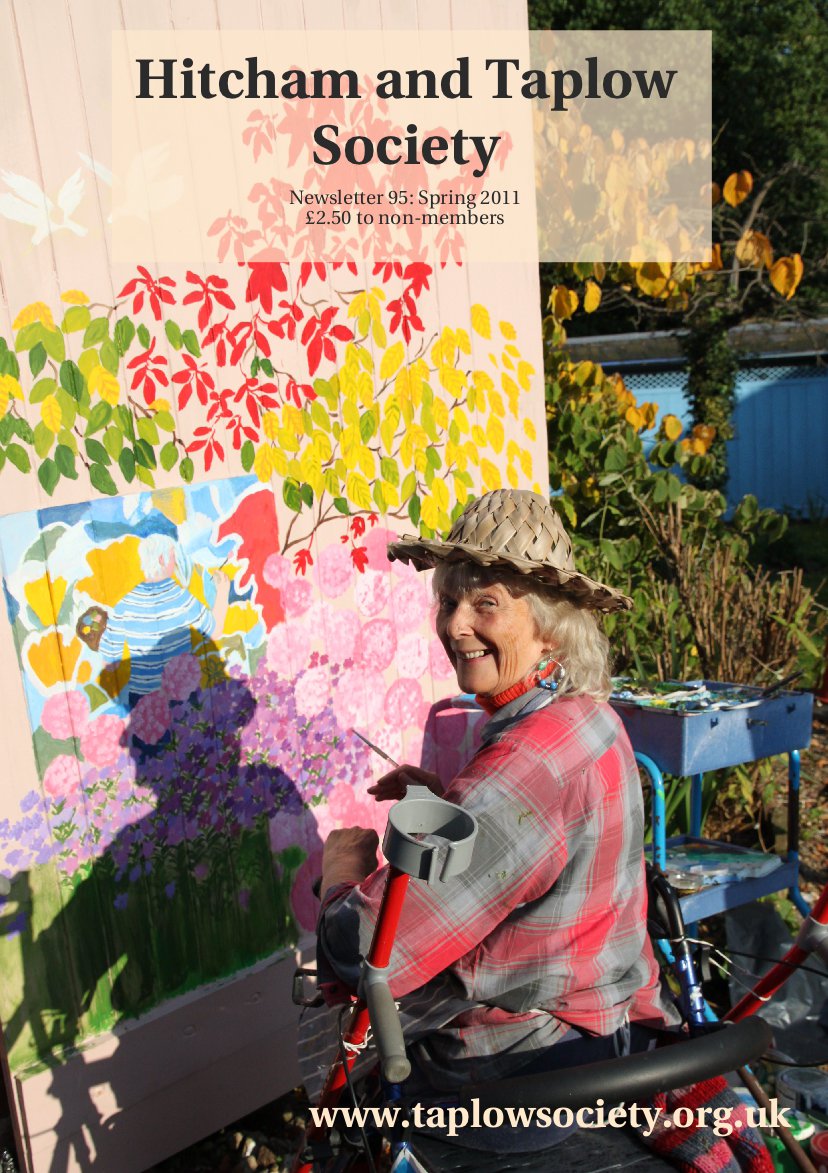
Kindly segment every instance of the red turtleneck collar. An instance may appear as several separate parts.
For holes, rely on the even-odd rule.
[[[541,661],[524,679],[493,696],[476,695],[475,699],[482,709],[490,715],[494,714],[498,709],[528,692],[537,686],[540,681],[548,677],[560,667],[558,661],[551,657]]]

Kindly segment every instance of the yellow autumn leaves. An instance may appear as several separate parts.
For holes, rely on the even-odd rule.
[[[501,487],[505,478],[511,483],[530,483],[533,475],[531,452],[512,435],[506,418],[520,418],[520,395],[530,390],[536,370],[519,352],[512,322],[493,323],[487,308],[479,303],[471,307],[470,329],[447,327],[411,354],[399,338],[386,347],[381,322],[383,290],[374,289],[355,295],[347,310],[373,342],[350,342],[345,347],[340,368],[328,379],[315,380],[316,398],[300,408],[288,403],[263,415],[263,439],[253,458],[253,470],[263,482],[275,474],[311,488],[315,500],[325,495],[352,509],[385,513],[406,507],[415,497],[419,503],[418,519],[433,532],[450,528],[452,509],[465,502],[478,483],[485,489]],[[485,366],[474,363],[472,334],[492,346]],[[524,422],[522,438],[533,443],[538,437],[530,420]]]

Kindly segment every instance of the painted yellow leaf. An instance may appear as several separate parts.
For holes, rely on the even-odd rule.
[[[117,378],[99,364],[91,370],[88,379],[90,393],[99,395],[101,399],[114,406],[120,398],[120,386]]]
[[[533,475],[533,469],[531,455],[527,449],[521,449],[519,456],[522,472],[527,479],[531,479]]]
[[[362,443],[358,425],[353,425],[346,428],[342,433],[340,437],[340,450],[346,466],[349,471],[355,469],[358,459],[359,449]]]
[[[47,572],[37,579],[25,584],[24,591],[28,603],[43,627],[50,627],[55,626],[57,616],[65,596],[66,586],[66,580],[61,577],[52,580]]]
[[[518,382],[523,391],[529,391],[531,387],[531,378],[535,373],[535,369],[532,364],[525,360],[521,360],[518,364],[517,373]]]
[[[382,487],[387,505],[391,508],[397,508],[400,504],[400,500],[399,491],[397,487],[386,481],[382,481]]]
[[[83,660],[80,665],[77,672],[77,679],[78,683],[83,684],[87,683],[91,678],[92,672],[91,663],[87,660]]]
[[[507,321],[500,321],[500,330],[503,337],[509,341],[514,341],[518,335],[513,324]]]
[[[374,382],[372,376],[366,371],[361,371],[357,378],[358,399],[362,406],[367,408],[372,406],[374,402]]]
[[[474,424],[471,431],[472,436],[472,440],[477,447],[483,447],[486,443],[486,437],[481,425]]]
[[[267,411],[263,413],[261,422],[263,434],[267,440],[274,441],[277,437],[280,426],[280,419],[278,413],[274,411]]]
[[[448,327],[444,327],[439,338],[433,345],[430,353],[432,362],[435,367],[439,367],[443,365],[453,365],[457,348],[456,332]]]
[[[0,418],[2,418],[7,412],[11,398],[14,397],[11,392],[15,384],[19,387],[16,379],[9,375],[2,375],[0,378]]]
[[[93,601],[107,608],[114,607],[127,593],[144,580],[138,553],[139,539],[131,534],[104,547],[90,550],[85,557],[91,571],[90,575],[78,581],[76,585],[77,591],[87,593]]]
[[[488,400],[491,411],[496,415],[501,418],[505,417],[506,411],[502,396],[496,389],[492,388],[489,392],[488,396]],[[508,380],[512,387],[516,385],[510,380]],[[504,375],[503,378],[506,379],[509,377]]]
[[[370,489],[366,480],[359,473],[352,473],[347,477],[346,484],[346,492],[348,499],[360,509],[370,511],[372,508],[372,501]]]
[[[281,449],[274,446],[271,450],[271,461],[274,475],[284,477],[288,475],[288,458]]]
[[[21,309],[12,323],[12,328],[16,331],[38,320],[50,329],[55,327],[54,319],[50,308],[44,302],[33,302]]]
[[[586,313],[592,313],[598,308],[601,302],[602,292],[600,286],[590,278],[586,284],[584,296],[584,309]]]
[[[507,478],[509,483],[512,488],[518,488],[519,479],[517,471],[513,465],[509,464],[507,468]]]
[[[283,451],[293,453],[298,451],[300,446],[300,440],[296,432],[289,428],[283,427],[278,429],[276,440],[277,447]]]
[[[804,268],[801,256],[797,253],[791,256],[779,258],[770,270],[770,280],[775,290],[782,296],[789,300],[793,296],[803,276]]]
[[[523,429],[525,434],[530,441],[534,442],[537,439],[535,426],[532,420],[531,421],[528,417],[523,419]]]
[[[398,341],[385,351],[380,364],[380,379],[385,380],[390,378],[395,375],[404,360],[405,354],[404,346],[402,341]]]
[[[439,370],[439,379],[442,386],[448,392],[456,397],[461,396],[467,385],[466,375],[463,371],[453,367],[442,365]]]
[[[486,307],[478,303],[471,306],[471,322],[473,330],[479,335],[485,339],[490,339],[491,335],[491,329],[490,316]]]
[[[493,491],[502,487],[502,481],[500,471],[492,462],[487,459],[483,459],[480,464],[481,472],[484,488],[489,491]]]
[[[510,411],[513,416],[518,416],[519,412],[519,390],[513,379],[506,373],[502,371],[501,378],[501,384],[503,389],[507,396]],[[493,401],[490,395],[490,403]]]
[[[439,398],[435,398],[432,405],[432,413],[435,424],[439,429],[444,430],[448,427],[450,410],[448,404],[443,400]]]
[[[43,422],[48,429],[56,435],[61,429],[62,425],[62,409],[55,395],[50,395],[40,404],[40,411]]]
[[[325,464],[331,459],[332,453],[332,447],[331,440],[327,433],[320,431],[314,433],[312,441],[313,447],[317,454],[321,464]]]
[[[28,657],[31,668],[45,688],[49,688],[61,681],[68,681],[72,679],[76,663],[81,651],[81,642],[76,636],[67,644],[59,633],[52,631],[31,644],[28,651]]]
[[[108,696],[113,699],[117,698],[129,682],[131,675],[131,658],[128,644],[125,643],[122,652],[122,658],[118,661],[108,664],[100,673],[98,679],[99,685]]]
[[[464,450],[468,458],[475,466],[479,465],[480,461],[478,446],[471,440],[464,443]]]
[[[491,415],[487,423],[486,430],[486,436],[492,449],[498,454],[502,451],[504,443],[504,429],[502,423],[495,415]]]
[[[485,370],[476,370],[472,372],[472,379],[475,390],[485,392],[491,389],[494,385],[492,378]]]
[[[81,305],[88,304],[90,299],[84,292],[78,289],[70,289],[61,294],[61,300],[65,303],[73,305]]]
[[[460,353],[467,355],[471,353],[471,344],[468,332],[461,328],[459,326],[456,331],[456,337],[457,347]]]
[[[361,444],[358,454],[358,461],[360,469],[369,481],[373,480],[376,474],[376,462],[374,454],[367,446]]]
[[[272,450],[269,443],[263,443],[258,448],[255,455],[253,465],[253,470],[260,481],[265,482],[269,481],[273,470],[272,455]]]
[[[456,424],[458,429],[462,433],[467,433],[470,428],[469,420],[464,408],[460,407],[453,407],[451,413],[451,421]]]
[[[662,428],[667,439],[674,442],[681,434],[683,430],[683,426],[680,420],[673,414],[666,414],[662,422]]]
[[[154,413],[161,412],[171,412],[171,406],[170,401],[164,398],[158,398],[153,401],[153,403],[148,405],[148,410]]]
[[[577,293],[563,285],[555,285],[550,293],[549,302],[549,307],[554,318],[560,321],[566,320],[574,315],[579,303],[579,299]]]
[[[457,501],[461,504],[465,504],[469,495],[469,491],[468,487],[461,478],[454,476],[454,491]]]
[[[300,459],[300,467],[303,480],[310,484],[316,494],[321,494],[323,487],[323,482],[321,464],[318,454],[313,446],[309,446],[303,453]]]
[[[24,399],[22,388],[17,378],[9,374],[0,375],[0,389],[5,393],[7,400],[11,399],[22,400]]]
[[[392,454],[396,433],[398,421],[391,419],[385,419],[380,428],[380,436],[385,450],[388,455]]]
[[[414,452],[413,465],[416,472],[421,475],[424,475],[427,469],[428,465],[426,454],[421,448]]]
[[[431,493],[440,511],[448,511],[449,501],[449,490],[444,480],[440,477],[435,476],[431,486]]]
[[[246,633],[252,630],[259,620],[258,611],[249,603],[232,603],[227,610],[223,630],[223,635],[230,635],[237,632]]]
[[[429,494],[422,499],[421,506],[421,522],[433,530],[439,529],[439,507],[433,495]]]
[[[742,203],[749,195],[753,187],[753,177],[748,171],[742,170],[736,173],[731,174],[725,182],[723,189],[723,197],[730,206],[735,207]]]

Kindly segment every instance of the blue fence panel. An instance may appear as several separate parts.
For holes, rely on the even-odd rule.
[[[822,514],[828,507],[828,370],[821,367],[787,366],[743,367],[737,377],[734,419],[735,437],[728,445],[729,479],[726,497],[734,505],[747,493],[754,493],[761,505],[809,516]],[[625,382],[638,400],[658,403],[660,417],[671,412],[690,428],[690,413],[685,391],[685,372],[678,368],[656,372],[623,371]],[[652,443],[654,431],[644,435],[645,444]]]

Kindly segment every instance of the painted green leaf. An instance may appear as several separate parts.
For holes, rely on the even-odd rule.
[[[301,498],[304,503],[308,508],[312,507],[314,499],[313,488],[307,483],[302,483],[299,490]]]
[[[134,448],[136,465],[151,469],[157,467],[157,463],[154,451],[151,445],[144,438],[140,438],[135,441]]]
[[[108,466],[111,464],[110,456],[105,447],[100,441],[93,439],[86,439],[85,444],[86,452],[90,460]]]
[[[426,458],[427,466],[434,470],[439,470],[442,466],[442,459],[438,451],[432,447],[426,447]]]
[[[103,342],[100,348],[100,352],[101,364],[110,374],[117,375],[119,367],[119,353],[117,347],[108,337]]]
[[[58,329],[50,330],[44,329],[42,335],[41,340],[48,354],[55,362],[60,363],[65,359],[65,345],[62,333]]]
[[[106,431],[103,438],[103,442],[107,451],[113,459],[118,460],[124,447],[124,442],[123,435],[116,425],[111,425]]]
[[[185,482],[189,483],[193,480],[195,468],[191,457],[186,457],[180,461],[179,470],[182,478]]]
[[[147,327],[142,322],[137,329],[137,335],[140,345],[145,349],[149,348],[151,340],[151,336]]]
[[[381,482],[375,481],[373,488],[373,498],[377,506],[380,513],[384,514],[387,510],[387,503],[384,494]]]
[[[261,368],[269,378],[274,378],[275,372],[272,362],[266,358],[261,358],[259,361]]]
[[[34,384],[30,393],[29,398],[30,403],[35,404],[41,402],[49,396],[55,393],[57,385],[54,379],[50,378],[44,378]]]
[[[54,435],[48,427],[41,421],[35,425],[34,432],[34,448],[38,457],[42,459],[47,455],[51,448],[54,439]]]
[[[6,457],[5,452],[1,447],[0,450],[0,472],[5,465],[6,461]]]
[[[59,387],[56,391],[56,398],[61,408],[63,425],[66,428],[71,429],[74,425],[77,413],[78,406],[75,400],[65,388]]]
[[[139,437],[152,447],[159,442],[158,430],[154,422],[151,418],[141,416],[137,421],[137,429]]]
[[[165,324],[165,330],[166,336],[175,350],[180,350],[183,343],[182,334],[179,326],[173,320],[168,320]]]
[[[76,364],[70,360],[65,360],[60,367],[60,385],[66,389],[76,402],[80,402],[82,392],[84,388],[84,381],[82,373]]]
[[[346,498],[338,497],[334,499],[333,503],[338,512],[347,516],[350,514],[350,508]]]
[[[311,418],[314,424],[328,433],[331,429],[331,423],[327,412],[321,402],[317,399],[312,402],[310,409]]]
[[[41,341],[31,349],[29,356],[29,363],[31,372],[34,378],[38,375],[43,368],[47,360],[47,352]]]
[[[420,498],[415,494],[411,498],[408,504],[408,511],[409,517],[415,527],[419,525],[420,517]]]
[[[52,459],[48,458],[40,465],[38,472],[38,478],[42,487],[48,495],[52,494],[60,478],[60,474],[56,464]]]
[[[77,454],[77,441],[72,431],[67,427],[63,427],[57,437],[58,442],[61,443],[70,448],[73,453]]]
[[[64,333],[69,333],[84,329],[89,325],[91,317],[90,312],[87,306],[71,306],[65,313],[61,326]],[[84,346],[90,345],[84,339]]]
[[[5,455],[8,460],[23,473],[28,473],[31,468],[31,463],[29,455],[25,448],[21,445],[16,443],[11,443],[7,446]]]
[[[6,416],[0,419],[0,444],[6,445],[12,438],[12,417]]]
[[[115,418],[124,436],[131,440],[135,440],[135,435],[134,418],[129,408],[123,405],[118,405],[115,409]]]
[[[157,428],[172,433],[175,429],[175,421],[171,413],[166,411],[157,411],[153,417],[154,422]]]
[[[160,452],[160,460],[162,467],[165,471],[170,471],[176,463],[178,456],[178,452],[177,447],[173,441],[168,441],[162,448]]]
[[[59,472],[65,477],[72,480],[77,479],[78,474],[75,464],[75,458],[74,454],[70,448],[63,444],[58,444],[54,456],[54,460]]]
[[[140,464],[136,464],[136,477],[144,484],[153,488],[155,483],[151,472],[145,467]]]
[[[401,497],[403,501],[407,500],[412,494],[416,492],[417,484],[417,475],[415,471],[410,471],[403,480],[401,488]]]
[[[11,423],[12,433],[25,443],[32,445],[34,437],[33,429],[26,419],[18,416],[11,416]]]
[[[255,449],[253,443],[248,440],[242,445],[240,454],[242,466],[245,472],[249,472],[252,468],[255,457]]]
[[[110,701],[109,696],[101,689],[93,684],[87,684],[84,689],[90,702],[90,708],[93,711]]]
[[[15,347],[17,352],[29,350],[38,343],[43,341],[44,328],[41,322],[32,322],[22,328],[18,333],[16,338]]]
[[[107,468],[100,464],[95,463],[90,466],[89,471],[89,475],[91,483],[99,492],[113,496],[117,494],[117,488],[113,479]]]
[[[359,425],[360,434],[363,444],[367,444],[376,432],[377,428],[377,422],[375,414],[371,409],[362,414],[360,418]]]
[[[89,436],[104,427],[108,425],[112,417],[112,408],[110,404],[100,401],[92,407],[88,420],[86,430],[86,435]]]
[[[135,326],[129,318],[125,317],[119,319],[116,323],[114,331],[114,343],[120,355],[124,355],[127,351],[135,335]]]
[[[201,357],[201,349],[196,334],[191,328],[182,332],[182,342],[189,353],[195,357]]]
[[[57,543],[67,527],[60,525],[53,525],[42,531],[36,541],[29,547],[24,556],[23,561],[45,561],[52,555]]]
[[[13,376],[14,378],[19,379],[20,373],[20,369],[18,360],[15,354],[7,349],[0,351],[0,374],[8,374]]]
[[[283,498],[286,505],[294,512],[301,512],[302,506],[302,499],[299,490],[298,482],[292,478],[286,478],[283,484]]]
[[[399,485],[399,470],[395,461],[387,456],[381,459],[380,465],[381,475],[384,480],[390,484],[395,486]]]
[[[133,451],[129,448],[124,447],[118,458],[118,463],[122,474],[127,482],[130,483],[135,479],[135,457]]]

